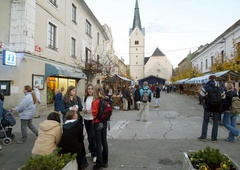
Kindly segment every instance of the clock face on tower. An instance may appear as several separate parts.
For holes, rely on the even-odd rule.
[[[159,69],[156,70],[158,74],[159,73],[162,71]]]

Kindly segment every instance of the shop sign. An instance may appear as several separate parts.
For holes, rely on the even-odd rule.
[[[3,65],[16,66],[16,53],[11,51],[5,50],[4,49],[2,54],[3,58],[2,63]]]
[[[35,46],[35,51],[40,52],[41,52],[41,47],[39,46]]]

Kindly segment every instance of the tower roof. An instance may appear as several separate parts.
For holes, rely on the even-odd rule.
[[[158,47],[157,47],[153,54],[151,55],[154,56],[165,56]]]
[[[133,22],[132,31],[137,25],[141,31],[142,30],[140,16],[138,2],[138,0],[136,0],[135,7],[134,17]]]

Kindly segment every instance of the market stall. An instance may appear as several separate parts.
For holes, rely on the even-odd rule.
[[[209,76],[211,75],[215,75],[217,77],[217,81],[221,81],[223,83],[227,81],[232,80],[234,83],[235,81],[235,88],[239,90],[239,86],[240,74],[234,71],[228,70],[224,71],[223,71],[215,73],[210,73],[202,76],[190,78],[179,80],[174,83],[175,84],[178,86],[179,84],[183,84],[184,88],[184,93],[188,95],[191,95],[198,96],[199,90],[200,87],[209,80]]]
[[[104,83],[105,83],[109,84],[107,85],[113,88],[113,94],[112,98],[113,102],[113,106],[116,108],[122,108],[122,89],[124,86],[128,86],[131,85],[132,81],[132,80],[129,79],[118,75],[116,73],[114,76],[109,78],[104,81]]]

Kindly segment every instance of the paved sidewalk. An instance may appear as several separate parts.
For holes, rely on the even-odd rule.
[[[108,132],[109,156],[109,165],[108,169],[113,170],[135,170],[142,169],[165,170],[182,169],[183,152],[190,150],[204,149],[207,145],[218,149],[227,154],[240,165],[240,141],[233,143],[229,143],[223,140],[227,137],[228,131],[223,127],[219,125],[218,139],[219,139],[217,143],[210,142],[210,137],[212,125],[213,124],[209,123],[208,132],[208,142],[202,142],[196,139],[200,136],[203,113],[202,105],[197,105],[198,101],[197,99],[190,96],[182,95],[175,93],[166,94],[165,92],[161,92],[160,107],[158,110],[154,108],[154,101],[152,101],[147,122],[136,121],[136,118],[138,111],[134,110],[126,111],[118,110],[114,110],[111,123],[111,128]],[[29,134],[29,138],[28,142],[21,145],[16,144],[16,140],[21,137],[19,118],[16,117],[17,123],[14,127],[13,132],[16,136],[11,145],[7,146],[3,146],[3,149],[0,153],[0,170],[11,170],[16,169],[24,164],[30,155],[36,137],[28,130]],[[48,110],[42,113],[40,119],[34,119],[34,124],[37,125],[41,122],[46,119],[47,114],[51,112],[54,108],[49,108]],[[90,158],[87,158],[90,166],[86,169],[92,169],[93,164]],[[85,146],[88,146],[86,138],[85,140]]]

